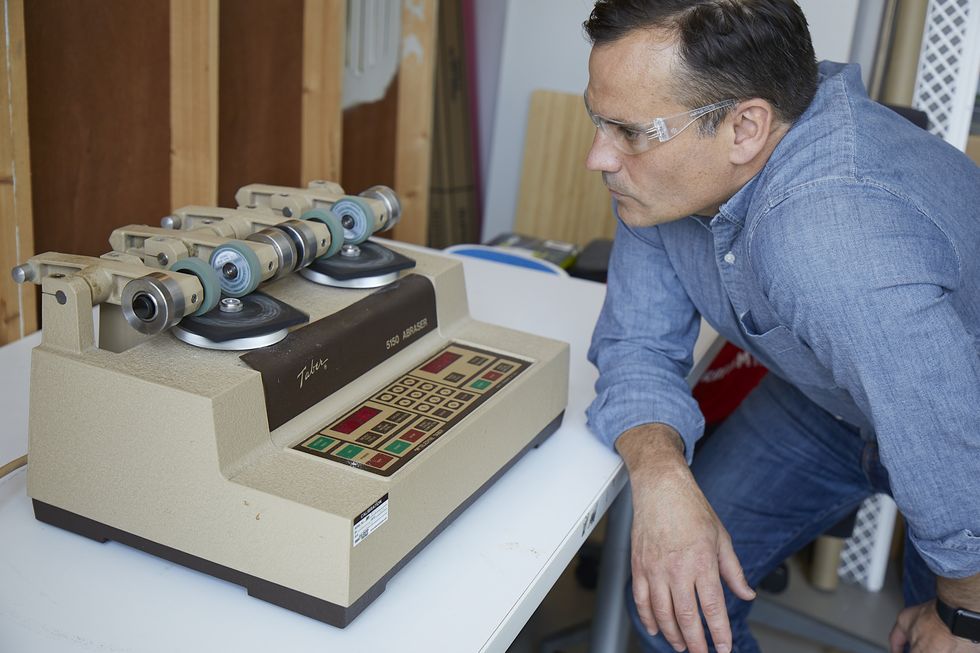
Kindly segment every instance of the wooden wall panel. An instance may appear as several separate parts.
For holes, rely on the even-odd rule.
[[[169,0],[108,0],[79,2],[75,0],[31,0],[25,4],[25,22],[32,185],[36,250],[98,255],[108,250],[108,235],[113,228],[130,223],[155,223],[170,211]]]
[[[219,0],[170,0],[171,146],[171,207],[176,208],[187,205],[213,205],[217,203],[218,180],[218,32]]]
[[[339,0],[304,0],[303,37],[302,140],[301,145],[302,153],[301,176],[303,185],[314,179],[324,179],[339,182],[341,178],[342,128],[342,95],[346,17],[346,3]]]
[[[232,0],[220,4],[219,83],[219,205],[234,206],[234,193],[240,186],[255,182],[294,186],[301,185],[301,155],[303,32],[304,0]]]
[[[33,232],[30,184],[30,163],[27,127],[28,118],[23,15],[23,0],[4,0],[0,17],[0,37],[3,41],[0,51],[0,345],[15,340],[36,330],[36,290],[32,285],[20,286],[14,283],[9,273],[10,269],[26,260],[33,252]]]
[[[429,202],[431,170],[432,131],[438,0],[403,0],[399,68],[384,97],[376,102],[358,105],[344,111],[343,136],[342,184],[347,192],[355,194],[372,185],[383,184],[394,188],[401,200],[403,212],[400,223],[384,236],[425,246],[428,242]]]
[[[401,199],[403,211],[402,219],[392,233],[392,238],[425,246],[428,240],[429,204],[433,115],[433,96],[438,18],[438,0],[404,0],[402,15],[402,42],[399,75],[398,112],[396,125],[395,182],[394,186]]]
[[[357,105],[343,112],[342,170],[341,184],[348,193],[356,194],[371,186],[381,184],[395,188],[395,160],[398,84],[397,75],[388,88],[384,97],[376,102]]]
[[[479,223],[473,143],[469,106],[469,81],[466,63],[461,8],[458,2],[441,2],[438,9],[439,21],[434,97],[431,178],[427,243],[430,247],[440,248],[459,243],[479,242]]]

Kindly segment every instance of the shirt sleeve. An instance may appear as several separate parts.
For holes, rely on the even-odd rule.
[[[692,367],[693,351],[700,324],[699,316],[679,281],[664,249],[657,227],[631,229],[620,222],[617,229],[609,267],[606,298],[595,328],[588,356],[600,373],[595,387],[597,395],[587,412],[589,426],[599,439],[611,447],[622,433],[633,427],[650,423],[663,423],[675,429],[681,435],[689,464],[694,450],[694,443],[703,434],[704,420],[685,379]]]
[[[855,183],[851,185],[815,186],[784,201],[766,214],[752,240],[751,258],[775,313],[830,371],[837,386],[847,390],[874,428],[881,460],[888,472],[894,499],[908,523],[912,542],[933,572],[946,578],[962,578],[980,572],[980,362],[976,342],[957,309],[957,291],[962,282],[959,252],[936,223],[908,202],[877,187]]]

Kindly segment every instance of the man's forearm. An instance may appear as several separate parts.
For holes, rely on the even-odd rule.
[[[651,423],[635,427],[623,433],[617,440],[615,445],[626,465],[631,477],[636,473],[680,466],[687,467],[684,455],[684,444],[678,433],[672,427],[659,423]]]
[[[958,608],[963,608],[976,612],[980,612],[980,574],[960,579],[937,578],[937,593],[940,599],[948,605]]]

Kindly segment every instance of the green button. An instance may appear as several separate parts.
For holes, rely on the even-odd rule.
[[[396,440],[385,447],[385,450],[396,454],[400,454],[410,447],[410,443],[405,441],[400,440]]]
[[[469,386],[481,390],[490,386],[491,382],[483,379],[472,382]]]
[[[348,459],[352,459],[364,450],[363,448],[355,445],[349,445],[337,452],[337,456],[343,457]]]
[[[319,451],[323,451],[328,448],[336,442],[336,440],[326,437],[322,436],[306,445],[308,448],[313,449]]]

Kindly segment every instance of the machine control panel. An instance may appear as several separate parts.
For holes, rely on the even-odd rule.
[[[419,366],[403,375],[296,445],[296,450],[386,476],[393,474],[531,365],[527,360],[458,343],[451,343]]]

